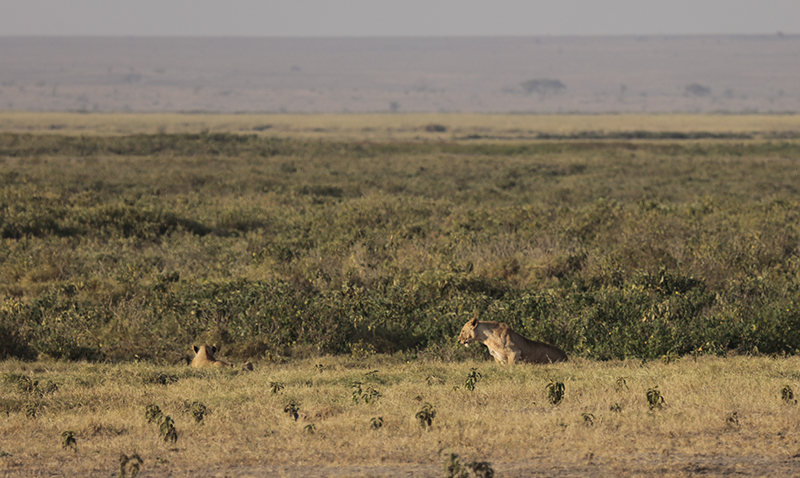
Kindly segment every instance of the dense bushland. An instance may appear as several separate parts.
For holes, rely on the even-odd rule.
[[[800,345],[800,197],[800,145],[787,141],[687,141],[557,140],[528,143],[481,142],[377,144],[299,140],[222,134],[141,135],[118,137],[0,134],[0,356],[127,360],[139,357],[181,361],[192,342],[215,341],[224,344],[229,355],[274,357],[293,352],[361,353],[423,350],[452,357],[454,338],[468,317],[506,321],[525,336],[555,343],[571,354],[602,359],[727,352],[795,353]]]

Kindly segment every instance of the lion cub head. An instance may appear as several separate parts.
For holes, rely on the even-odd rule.
[[[478,325],[478,321],[476,317],[467,322],[462,329],[458,339],[459,343],[469,346],[470,343],[478,340],[476,333],[476,329]]]

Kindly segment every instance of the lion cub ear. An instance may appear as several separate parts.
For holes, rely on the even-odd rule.
[[[214,354],[216,353],[218,349],[216,344],[210,345],[211,353]]]
[[[195,345],[192,346],[194,347],[192,347],[196,355],[198,353],[199,349],[200,348]]]
[[[469,325],[472,329],[473,328],[477,327],[478,323],[478,321],[476,317],[474,318],[473,318],[469,321]]]

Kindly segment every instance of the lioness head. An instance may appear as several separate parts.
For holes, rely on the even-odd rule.
[[[215,345],[208,346],[204,345],[198,346],[192,346],[195,353],[196,357],[200,357],[201,361],[204,358],[210,361],[215,361],[214,354],[217,349]]]
[[[235,364],[228,362],[216,359],[214,355],[218,349],[216,345],[203,345],[192,347],[195,354],[194,358],[189,365],[196,368],[219,367],[235,367]],[[249,361],[241,364],[241,369],[248,371],[253,371],[253,365]]]
[[[470,343],[477,340],[475,330],[478,324],[477,318],[473,318],[468,322],[464,325],[462,329],[458,339],[459,343],[469,346]]]

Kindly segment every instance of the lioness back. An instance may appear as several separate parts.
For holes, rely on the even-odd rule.
[[[568,358],[565,352],[557,347],[543,342],[535,341],[519,336],[525,342],[526,346],[523,350],[522,357],[522,361],[533,363],[553,363],[567,361]]]

